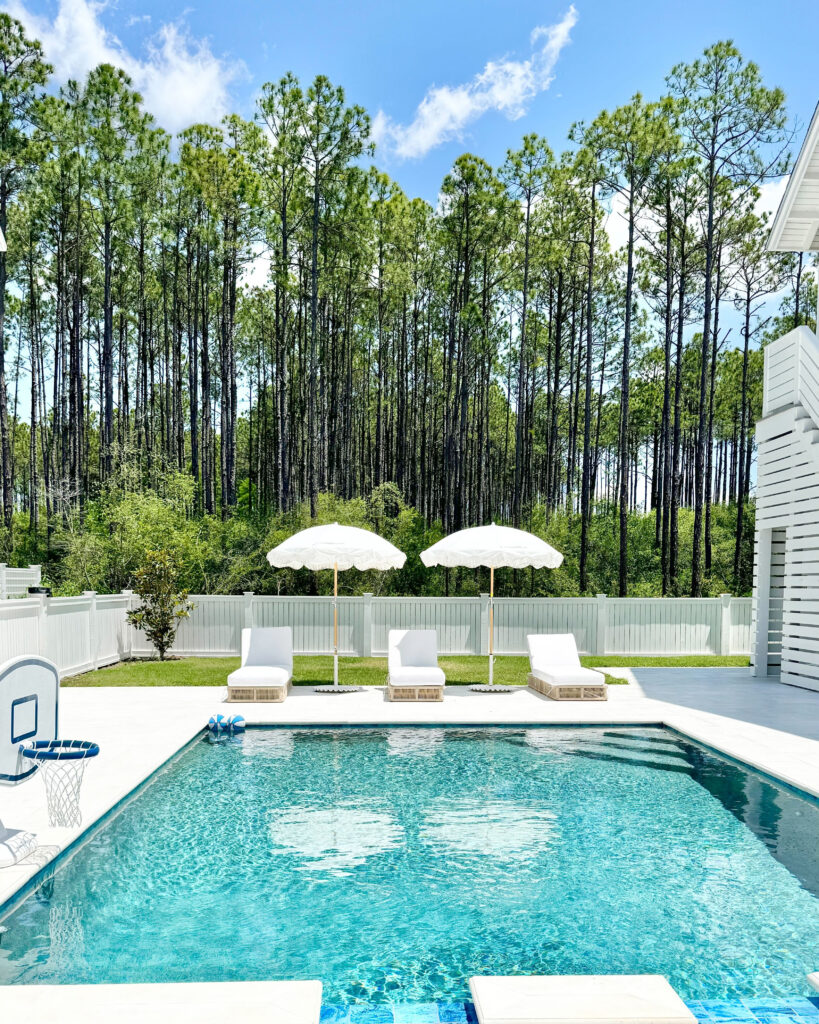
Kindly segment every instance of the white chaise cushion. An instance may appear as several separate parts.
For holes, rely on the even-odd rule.
[[[277,666],[246,665],[236,670],[229,675],[227,680],[228,686],[247,687],[282,686],[287,685],[293,674],[285,668]]]
[[[38,845],[36,835],[26,831],[5,828],[0,822],[0,868],[12,866],[35,851]]]
[[[580,668],[580,660],[573,633],[566,634],[541,634],[527,635],[527,644],[531,668],[533,672],[539,669],[551,671],[558,667],[563,668],[569,667]]]
[[[413,667],[437,667],[437,636],[435,630],[411,629],[413,630],[390,630],[388,636],[388,668],[391,675],[397,669]]]
[[[242,629],[242,640],[241,663],[242,667],[265,667],[276,666],[287,670],[292,675],[293,659],[292,631],[290,627],[254,627]]]
[[[439,686],[443,687],[445,683],[445,674],[440,668],[418,666],[414,667],[402,667],[391,669],[389,676],[391,685]]]
[[[605,685],[605,675],[597,671],[580,667],[557,667],[552,671],[540,668],[531,670],[533,675],[551,685]]]

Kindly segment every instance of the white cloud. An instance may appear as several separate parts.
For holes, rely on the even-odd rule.
[[[760,194],[755,206],[755,211],[758,216],[767,213],[772,220],[778,208],[788,184],[789,176],[787,175],[776,180],[763,183],[759,189]]]
[[[4,5],[5,9],[24,24],[29,32],[41,41],[48,61],[54,66],[56,80],[61,83],[71,78],[82,80],[89,71],[100,63],[111,63],[125,70],[143,96],[146,107],[168,131],[176,132],[198,121],[216,122],[230,110],[229,86],[245,72],[243,63],[215,56],[207,39],[194,39],[181,21],[164,23],[148,42],[144,58],[133,55],[104,24],[102,18],[108,4],[91,0],[61,0],[53,18],[31,12],[21,0],[9,0]]]
[[[617,250],[626,246],[628,237],[627,204],[625,194],[616,191],[611,197],[608,203],[609,209],[604,224],[612,250]],[[776,180],[763,183],[759,189],[760,194],[755,204],[754,211],[759,216],[767,213],[771,222],[778,208],[787,186],[788,176]],[[643,211],[637,216],[635,244],[639,247],[644,244],[644,236],[654,234],[658,231],[657,225],[647,212]]]
[[[373,120],[373,136],[376,142],[388,146],[401,158],[419,158],[445,141],[461,138],[465,127],[489,111],[498,111],[514,121],[523,116],[534,97],[549,88],[554,76],[554,69],[561,52],[570,40],[570,35],[579,15],[573,4],[557,24],[536,27],[531,34],[531,45],[537,48],[524,60],[503,59],[489,62],[471,81],[458,85],[431,86],[418,106],[413,120],[405,125],[394,122],[381,110]]]
[[[249,289],[266,287],[269,283],[272,269],[272,261],[270,252],[260,242],[253,246],[252,255],[240,270],[240,283]]]
[[[628,242],[628,208],[626,196],[621,192],[615,192],[609,199],[609,210],[604,223],[604,227],[608,235],[611,249],[615,251],[626,246]],[[647,211],[641,209],[635,220],[635,248],[645,247],[645,238],[657,233],[657,225]]]

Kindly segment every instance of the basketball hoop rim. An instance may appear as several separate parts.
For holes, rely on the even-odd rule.
[[[20,752],[23,757],[37,761],[63,761],[82,760],[97,756],[100,751],[99,744],[90,741],[70,740],[36,740],[28,745],[20,745]]]

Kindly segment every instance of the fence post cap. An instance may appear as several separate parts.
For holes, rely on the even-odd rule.
[[[85,590],[82,592],[82,596],[96,596],[97,592],[98,591],[92,590]]]
[[[28,568],[31,569],[36,570],[41,569],[41,564],[39,563],[35,563],[37,564],[29,564]]]
[[[607,598],[608,595],[605,593],[598,593],[595,595],[598,600]]]
[[[130,589],[124,589],[121,591],[121,595],[126,596],[132,596],[134,592]]]
[[[480,592],[480,597],[488,597],[490,596],[488,592]]]
[[[253,591],[243,591],[243,596],[245,597],[254,596],[255,592]]]

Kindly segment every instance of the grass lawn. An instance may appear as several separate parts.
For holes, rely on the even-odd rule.
[[[228,674],[239,666],[239,657],[231,658],[182,658],[165,662],[134,660],[66,679],[62,686],[189,686],[224,685]],[[695,656],[674,658],[606,657],[582,657],[582,663],[588,667],[681,667],[748,666],[748,657]],[[339,682],[361,685],[384,685],[387,668],[386,658],[340,658]],[[487,683],[487,658],[474,656],[440,657],[439,662],[449,684]],[[332,683],[332,656],[295,656],[294,661],[294,681],[296,685],[314,685]],[[528,671],[528,658],[521,656],[499,656],[495,662],[494,682],[504,685],[525,685]],[[607,682],[614,684],[625,681],[608,675]]]
[[[624,667],[633,668],[656,667],[679,668],[702,667],[748,667],[750,663],[747,655],[718,656],[712,655],[695,655],[674,657],[629,655],[623,656],[605,655],[607,656],[585,656],[581,658],[582,664],[588,668],[602,667]]]

